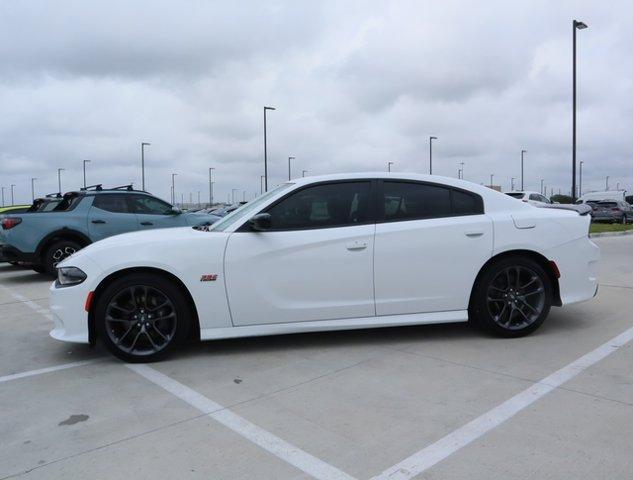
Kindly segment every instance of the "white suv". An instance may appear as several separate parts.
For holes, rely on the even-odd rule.
[[[541,206],[545,204],[551,204],[553,203],[550,199],[543,195],[537,192],[525,191],[513,191],[509,192],[504,192],[505,194],[517,199],[521,200],[524,202],[532,204],[536,206]]]

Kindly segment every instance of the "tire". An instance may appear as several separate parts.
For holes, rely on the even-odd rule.
[[[540,265],[532,259],[520,256],[512,256],[498,260],[488,267],[479,278],[474,288],[469,310],[471,321],[479,327],[500,337],[519,337],[527,335],[536,330],[548,316],[552,303],[553,290],[550,277]]]
[[[115,280],[107,286],[96,302],[94,313],[94,318],[97,335],[112,354],[124,361],[134,363],[141,362],[145,363],[157,361],[166,358],[172,351],[180,346],[187,337],[191,324],[192,312],[186,297],[179,287],[171,281],[159,275],[143,273],[133,273]]]
[[[82,248],[82,246],[76,242],[71,240],[60,240],[53,243],[46,251],[44,258],[44,262],[43,266],[46,273],[52,276],[56,276],[57,274],[56,270],[57,264],[69,256]]]

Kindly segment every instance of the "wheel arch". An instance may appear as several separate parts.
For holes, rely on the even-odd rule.
[[[181,280],[173,274],[165,270],[154,267],[131,267],[113,272],[102,280],[94,291],[88,316],[88,321],[89,341],[91,345],[95,344],[97,336],[95,326],[94,307],[97,303],[100,296],[108,285],[119,278],[132,273],[146,273],[160,276],[175,283],[185,296],[190,307],[193,315],[191,328],[189,334],[189,338],[199,340],[200,338],[200,330],[199,317],[196,305],[189,290]]]
[[[83,233],[76,230],[64,227],[64,228],[57,230],[46,235],[39,243],[36,249],[35,257],[41,260],[46,251],[53,242],[60,240],[70,240],[75,241],[80,244],[82,249],[92,243],[91,239]]]
[[[547,274],[552,285],[552,302],[554,306],[562,306],[558,276],[550,260],[541,254],[535,251],[523,249],[517,249],[502,252],[492,257],[482,266],[477,275],[473,284],[469,300],[469,310],[471,309],[474,293],[480,279],[487,269],[496,262],[507,257],[517,256],[521,256],[529,258],[533,260],[539,264]]]

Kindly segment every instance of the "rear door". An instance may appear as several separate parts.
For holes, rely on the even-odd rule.
[[[136,215],[130,211],[125,194],[119,193],[103,193],[94,196],[92,205],[88,213],[88,229],[91,239],[95,241],[114,235],[137,230],[138,228]]]
[[[174,213],[170,204],[155,197],[147,195],[134,194],[129,196],[132,211],[136,214],[139,225],[139,229],[143,230],[146,229],[169,228],[187,225],[186,219],[183,214]]]
[[[493,245],[492,222],[483,212],[483,202],[480,196],[470,192],[432,183],[384,180],[380,185],[378,222],[376,226],[374,268],[376,308],[377,315],[389,315],[463,310],[467,308],[470,294],[476,276],[482,266],[491,257]]]

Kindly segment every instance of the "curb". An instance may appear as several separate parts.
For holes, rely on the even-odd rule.
[[[590,236],[591,238],[602,237],[609,237],[622,236],[633,235],[633,230],[629,230],[627,231],[613,232],[609,232],[591,233]]]

